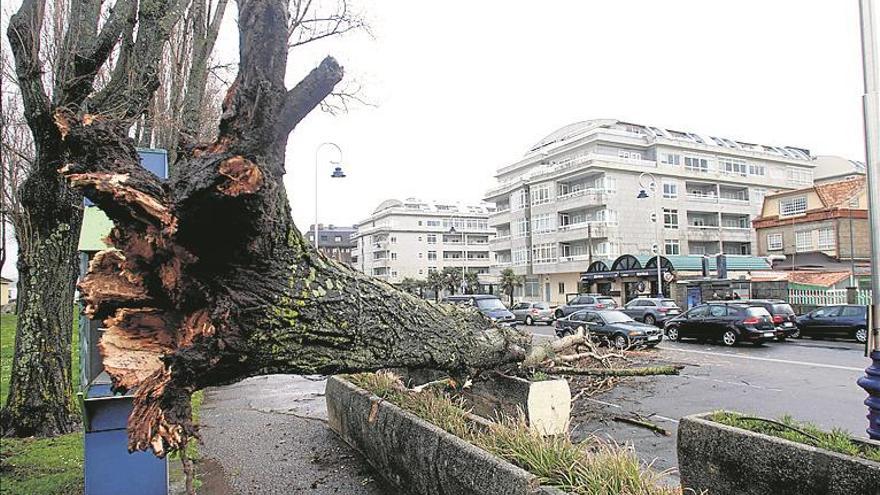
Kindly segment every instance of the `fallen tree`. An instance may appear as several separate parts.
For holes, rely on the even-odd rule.
[[[286,1],[282,0],[239,0],[240,69],[226,96],[216,140],[179,152],[169,181],[162,181],[141,168],[125,122],[104,116],[58,109],[53,120],[63,138],[65,162],[60,171],[73,187],[81,191],[106,212],[115,225],[108,239],[115,248],[97,254],[80,286],[88,317],[103,319],[107,330],[99,344],[107,371],[118,389],[135,389],[135,406],[128,424],[131,450],[152,449],[158,456],[181,447],[195,432],[189,408],[191,394],[199,388],[236,381],[249,376],[274,373],[327,374],[373,370],[390,367],[439,369],[462,374],[474,368],[492,368],[511,362],[539,363],[562,346],[530,348],[528,335],[497,326],[477,312],[427,302],[326,258],[305,242],[293,222],[282,179],[288,133],[342,80],[343,69],[329,57],[289,91],[284,84],[287,55]],[[583,343],[583,337],[573,336],[562,344]]]

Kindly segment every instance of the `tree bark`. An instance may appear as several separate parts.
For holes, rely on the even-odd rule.
[[[134,410],[129,420],[129,448],[137,451],[151,448],[158,456],[179,448],[196,432],[190,418],[189,399],[194,390],[257,375],[275,373],[328,374],[395,367],[440,369],[462,374],[473,368],[490,368],[524,359],[530,338],[510,328],[498,327],[477,311],[427,302],[326,258],[306,243],[292,221],[288,199],[282,181],[287,134],[342,80],[342,68],[329,56],[291,91],[283,86],[287,59],[286,2],[282,0],[239,0],[240,71],[227,95],[216,141],[179,154],[172,179],[166,183],[140,169],[132,141],[122,136],[114,119],[57,112],[55,120],[65,131],[67,165],[62,170],[68,181],[99,205],[116,224],[109,238],[117,249],[98,253],[80,286],[89,316],[103,319],[107,329],[100,343],[106,369],[119,389],[136,389]]]
[[[17,266],[19,274],[19,315],[8,401],[0,415],[0,428],[4,434],[48,436],[69,432],[76,424],[76,410],[72,399],[71,358],[72,307],[78,268],[77,247],[82,217],[82,196],[57,172],[67,160],[67,128],[59,117],[84,108],[96,108],[116,117],[114,129],[118,137],[126,137],[131,119],[142,113],[156,84],[154,68],[183,0],[141,0],[136,10],[131,0],[118,0],[99,32],[100,2],[95,0],[72,2],[66,33],[61,40],[53,93],[50,98],[43,83],[43,63],[40,58],[46,0],[24,0],[18,11],[11,17],[7,34],[15,60],[16,77],[21,93],[24,113],[34,141],[34,162],[20,190],[20,200],[24,218],[16,219],[16,225],[28,224],[28,229],[15,228],[20,254]],[[130,46],[124,43],[114,75],[101,93],[92,96],[95,77],[121,38],[129,40]],[[132,39],[136,19],[139,31],[136,41]]]

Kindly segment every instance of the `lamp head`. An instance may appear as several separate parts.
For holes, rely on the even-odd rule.
[[[641,189],[638,195],[637,194],[637,199],[644,199],[649,198],[649,196],[646,191],[645,189]]]
[[[346,175],[343,171],[341,167],[337,166],[331,175],[331,178],[342,178],[346,177]]]

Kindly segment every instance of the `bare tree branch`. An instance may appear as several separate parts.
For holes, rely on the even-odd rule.
[[[344,69],[331,57],[327,57],[301,81],[293,88],[287,92],[280,114],[277,132],[277,136],[287,136],[295,127],[308,113],[322,102],[332,91],[335,85],[342,79]]]

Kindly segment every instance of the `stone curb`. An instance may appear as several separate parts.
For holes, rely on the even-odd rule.
[[[706,419],[712,412],[683,417],[678,428],[677,446],[682,487],[699,493],[706,489],[713,495],[761,495],[765,494],[784,495],[880,495],[880,463],[850,456],[714,422]],[[870,443],[880,446],[878,442],[854,439],[863,443]]]
[[[370,393],[335,375],[327,381],[326,398],[330,426],[344,441],[363,454],[366,460],[388,481],[410,493],[424,495],[444,494],[451,495],[565,495],[562,491],[552,487],[541,486],[537,478],[524,470],[509,463]]]

